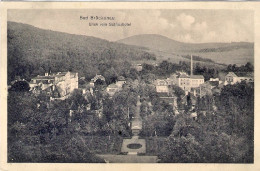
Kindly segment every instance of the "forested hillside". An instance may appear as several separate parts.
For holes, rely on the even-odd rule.
[[[93,37],[89,37],[80,35],[75,35],[47,30],[43,30],[29,25],[12,22],[8,22],[8,82],[12,81],[17,75],[28,80],[35,75],[42,74],[49,71],[53,72],[60,71],[72,71],[79,72],[79,77],[83,76],[87,79],[91,78],[96,74],[101,74],[105,76],[107,80],[111,80],[118,75],[122,75],[127,74],[132,61],[137,60],[154,60],[156,59],[155,55],[144,51],[144,49],[133,46],[110,42],[109,41]]]

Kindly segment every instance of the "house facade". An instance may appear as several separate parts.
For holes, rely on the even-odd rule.
[[[204,83],[204,76],[202,75],[191,75],[190,80],[190,84],[191,88],[196,88],[200,86],[200,85]]]
[[[253,73],[249,72],[239,72],[235,73],[233,72],[229,72],[225,77],[225,85],[230,84],[240,83],[240,82],[244,81],[248,83],[250,82],[254,82],[254,78]]]
[[[180,74],[180,76],[178,78],[178,86],[184,90],[185,91],[190,91],[191,87],[190,78],[190,76],[186,74]]]
[[[165,80],[163,80],[159,79],[161,80],[156,80],[156,92],[161,93],[169,93],[168,82]]]
[[[78,73],[68,72],[56,72],[58,73],[53,73],[51,74],[47,73],[46,72],[44,76],[39,76],[32,78],[29,84],[32,92],[36,93],[40,93],[42,91],[46,91],[48,95],[53,96],[54,94],[56,98],[59,98],[64,97],[68,95],[73,92],[74,89],[78,89]]]
[[[106,91],[110,96],[113,96],[116,92],[121,90],[123,86],[126,82],[125,78],[123,76],[119,76],[117,82],[109,85],[107,86]]]

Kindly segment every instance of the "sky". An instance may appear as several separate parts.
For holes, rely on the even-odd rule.
[[[96,37],[112,41],[119,40],[128,37],[141,34],[159,34],[181,42],[196,43],[221,42],[237,42],[241,41],[250,42],[254,42],[254,15],[253,11],[247,10],[166,10],[139,10],[135,9],[131,10],[105,10],[101,9],[69,10],[29,10],[8,10],[8,21],[12,21],[22,23],[29,24],[39,28],[62,32]],[[128,23],[132,24],[129,26],[100,26],[101,22],[102,23]],[[114,17],[114,20],[90,20],[90,16],[107,17]],[[89,23],[98,23],[99,26],[89,26]],[[88,17],[88,20],[81,20],[79,16]]]

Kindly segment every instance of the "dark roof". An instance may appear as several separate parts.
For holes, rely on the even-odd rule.
[[[209,84],[212,86],[218,86],[219,85],[219,81],[209,81]]]
[[[204,76],[202,75],[191,75],[191,78],[194,79],[204,79]]]
[[[185,74],[182,74],[178,77],[181,78],[189,78],[191,77]]]
[[[159,92],[157,93],[159,97],[171,97],[168,93],[164,92]]]
[[[118,79],[118,81],[125,81],[125,78],[123,76],[119,76]]]

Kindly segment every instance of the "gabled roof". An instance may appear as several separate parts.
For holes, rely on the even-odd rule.
[[[212,86],[218,86],[219,85],[219,81],[209,81],[209,84]]]
[[[233,72],[230,72],[225,76],[229,76],[236,77],[238,76]]]
[[[204,76],[202,75],[191,75],[191,79],[204,79]]]
[[[185,74],[182,74],[178,77],[181,78],[189,78],[191,77]]]

